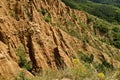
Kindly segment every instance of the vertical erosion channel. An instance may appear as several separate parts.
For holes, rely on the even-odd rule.
[[[27,41],[27,46],[29,51],[29,55],[32,62],[33,69],[36,73],[38,71],[37,60],[36,62],[35,55],[33,46],[31,34],[30,33],[27,37],[28,43]]]

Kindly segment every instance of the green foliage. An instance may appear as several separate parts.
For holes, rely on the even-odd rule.
[[[109,69],[113,70],[114,68],[112,64],[108,62],[106,62],[108,61],[103,58],[100,58],[101,61],[103,66],[107,68],[108,69]]]
[[[95,31],[96,29],[105,36],[103,37],[105,38],[100,38],[100,40],[108,44],[113,45],[117,48],[120,48],[120,31],[119,26],[115,26],[119,24],[120,20],[120,9],[119,7],[115,7],[119,5],[120,1],[116,0],[62,0],[64,3],[72,8],[79,9],[79,10],[83,10],[93,15],[97,16],[97,17],[92,16],[90,15],[88,15],[88,19],[87,21],[88,23],[91,22],[95,23],[93,24]],[[77,35],[77,37],[81,38],[82,37],[75,33],[78,32],[72,29],[70,32],[70,34],[74,35],[72,36]],[[73,13],[72,17],[75,19],[76,19],[76,17]],[[110,4],[111,5],[106,5],[106,4]],[[96,2],[98,3],[93,3]],[[98,16],[99,17],[99,18],[97,18]],[[100,18],[101,18],[102,19],[99,19]],[[100,4],[101,3],[103,4]]]
[[[106,74],[102,72],[95,72],[95,69],[91,69],[93,68],[89,66],[90,67],[86,67],[85,65],[79,65],[78,67],[74,67],[66,68],[65,70],[61,71],[47,70],[46,70],[34,78],[30,80],[62,80],[62,78],[67,78],[71,80],[119,80],[120,78],[120,70],[115,71],[106,73]]]
[[[76,21],[77,18],[75,14],[72,14],[73,19],[75,19]]]
[[[105,74],[114,70],[114,69],[113,65],[108,62],[105,60],[103,61],[101,62],[103,63],[93,63],[94,67],[96,68],[97,72],[101,72],[105,73]]]
[[[75,22],[73,22],[69,20],[65,20],[65,24],[68,28],[69,26],[69,30],[66,30],[64,26],[63,27],[61,22],[58,22],[57,25],[59,27],[66,32],[72,36],[73,36],[79,39],[81,38],[81,36],[79,32],[79,30],[74,23]],[[74,14],[71,16],[75,19],[76,18]]]
[[[72,73],[73,79],[74,80],[82,80],[86,78],[91,76],[93,73],[92,69],[91,69],[89,65],[89,69],[87,66],[83,65],[79,65],[78,67],[74,67],[69,69],[68,71],[69,71],[71,75]]]
[[[41,75],[40,78],[37,80],[54,80],[52,79],[59,78],[61,76],[60,72],[50,69],[46,69],[39,74]]]
[[[80,39],[80,35],[77,31],[76,28],[75,30],[71,30],[69,31],[70,35],[77,37],[79,39]]]
[[[62,0],[65,4],[73,8],[77,9],[76,2],[75,4],[73,0]]]
[[[14,79],[17,80],[31,80],[27,78],[24,71],[21,71],[19,75]]]
[[[106,73],[114,70],[114,68],[112,64],[108,62],[104,59],[101,58],[100,61],[101,59],[101,63],[97,63],[93,62],[94,58],[94,55],[92,54],[89,55],[82,52],[78,52],[79,54],[80,62],[82,60],[83,61],[87,64],[91,64],[94,66],[97,71],[98,72],[102,72],[106,74]],[[87,65],[89,66],[91,65]],[[87,66],[86,65],[86,67],[87,67]]]
[[[44,18],[46,22],[50,22],[51,23],[52,22],[52,18],[50,14],[46,16],[44,17],[46,18]]]
[[[44,16],[47,12],[48,13],[49,12],[45,9],[38,9],[38,12]]]
[[[94,28],[99,30],[101,32],[105,34],[109,31],[110,31],[111,27],[111,26],[112,25],[107,22],[101,19],[94,17],[90,15],[89,14],[89,18],[92,18],[91,21],[92,22],[94,23]]]
[[[114,30],[110,33],[113,35],[112,39],[111,44],[118,48],[120,48],[120,30],[119,26],[117,27],[115,27],[111,30]]]
[[[116,6],[120,7],[120,1],[118,0],[90,0],[97,3],[107,4]]]
[[[20,58],[20,61],[19,66],[23,68],[25,68],[30,71],[32,68],[32,67],[27,61],[25,57],[26,57],[25,54],[25,50],[23,45],[19,46],[19,48],[17,50],[17,54]]]
[[[89,63],[89,64],[93,62],[94,58],[94,55],[92,54],[88,55],[83,53],[84,52],[79,52],[80,61],[81,60],[85,61],[83,62]]]
[[[48,11],[49,10],[43,9],[38,9],[38,12],[44,16],[44,20],[47,22],[51,22],[50,23],[52,22],[52,17]]]
[[[114,5],[99,4],[100,2],[103,2],[103,1],[97,0],[98,1],[101,1],[97,3],[94,3],[94,2],[97,2],[93,0],[62,0],[66,5],[70,6],[71,8],[79,9],[79,10],[83,10],[93,15],[94,15],[100,18],[107,20],[108,22],[112,22],[112,23],[119,23],[120,22],[120,8],[116,7]],[[113,2],[115,2],[116,3],[116,1],[112,1],[112,0],[110,0],[110,1],[106,0],[109,3],[110,2],[110,4]],[[112,1],[111,3],[110,1]],[[92,1],[93,1],[93,2]],[[120,2],[119,3],[120,3]],[[118,3],[117,3],[118,4]]]
[[[100,18],[107,20],[108,22],[111,22],[111,23],[118,23],[120,21],[119,16],[120,16],[119,14],[120,14],[120,9],[113,6],[108,6],[108,5],[95,5],[94,3],[93,5],[86,5],[86,6],[91,7],[90,9],[88,9],[86,7],[82,9],[86,11],[89,13],[99,17]],[[94,5],[94,6],[93,6]]]
[[[100,31],[101,34],[102,32],[105,36],[105,38],[99,40],[101,40],[101,41],[106,43],[109,44],[110,42],[110,44],[115,46],[116,48],[120,48],[120,26],[119,25],[115,25],[111,24],[104,20],[98,18],[91,15],[88,15],[88,22],[93,22],[94,23],[93,26],[94,24],[94,29],[96,29]]]

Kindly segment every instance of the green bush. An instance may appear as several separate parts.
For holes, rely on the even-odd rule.
[[[113,65],[109,63],[106,61],[102,61],[102,63],[95,63],[93,64],[97,71],[97,72],[101,72],[105,73],[105,74],[114,70],[114,69]]]
[[[19,48],[17,50],[17,54],[20,58],[19,66],[23,68],[25,68],[30,71],[32,68],[32,67],[27,61],[25,57],[26,57],[25,54],[25,50],[23,45],[19,46]]]
[[[46,22],[50,22],[51,23],[52,22],[52,18],[50,14],[46,16],[44,17],[46,18],[44,18]]]
[[[81,52],[79,52],[79,54],[80,60],[84,60],[83,61],[90,64],[91,63],[92,63],[94,59],[94,55],[92,54],[88,55]]]
[[[37,11],[44,16],[47,12],[48,13],[49,12],[45,9],[38,9]]]

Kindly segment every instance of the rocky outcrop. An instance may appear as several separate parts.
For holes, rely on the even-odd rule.
[[[6,76],[7,77],[8,76],[9,78],[9,75],[13,75],[11,76],[15,75],[15,72],[20,70],[20,69],[16,62],[12,60],[9,53],[8,48],[4,43],[0,42],[0,76]]]
[[[20,66],[21,60],[23,57],[27,64],[29,64],[32,68],[27,72],[33,74],[47,68],[55,69],[56,70],[63,69],[66,67],[74,66],[73,62],[73,58],[77,57],[77,55],[79,51],[86,52],[89,54],[93,53],[95,57],[94,61],[100,61],[98,57],[100,55],[104,56],[109,62],[112,58],[107,54],[105,53],[114,52],[109,50],[110,46],[104,46],[107,44],[103,44],[95,37],[93,35],[88,28],[90,27],[93,30],[93,26],[89,26],[90,24],[87,23],[87,16],[84,12],[72,9],[71,9],[59,0],[7,0],[1,0],[0,3],[1,7],[0,8],[0,56],[0,76],[6,76],[8,75],[15,76],[16,72],[18,72],[24,67]],[[24,50],[19,54],[18,50],[22,47],[23,48],[19,50]],[[111,48],[116,51],[114,54],[118,52],[119,51],[115,48]]]

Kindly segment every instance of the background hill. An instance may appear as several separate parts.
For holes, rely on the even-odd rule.
[[[83,10],[93,15],[108,21],[108,22],[112,23],[116,23],[116,24],[120,22],[120,8],[114,5],[114,3],[117,4],[119,4],[119,2],[113,0],[109,1],[111,0],[103,0],[105,1],[101,0],[61,0],[71,7],[74,8],[81,10]],[[98,3],[95,3],[96,2]]]
[[[114,3],[119,4],[119,1],[115,0],[110,0],[112,1],[106,0],[102,1],[104,0],[69,0],[71,1],[67,0],[63,0],[61,1],[66,2],[64,3],[72,8],[75,8],[76,9],[85,11],[90,14],[98,17],[100,19],[93,19],[95,23],[94,26],[95,27],[99,29],[100,31],[101,32],[105,34],[108,39],[104,39],[103,41],[107,41],[107,43],[111,43],[109,44],[116,46],[114,47],[120,48],[120,44],[119,46],[120,40],[120,25],[119,27],[120,19],[120,8],[115,6],[115,5],[111,3]],[[101,20],[102,18],[102,22]],[[96,2],[98,3],[95,3]],[[92,18],[91,19],[92,21]]]
[[[119,7],[120,7],[120,1],[118,0],[89,0],[97,3],[107,4],[109,5],[113,5]]]

